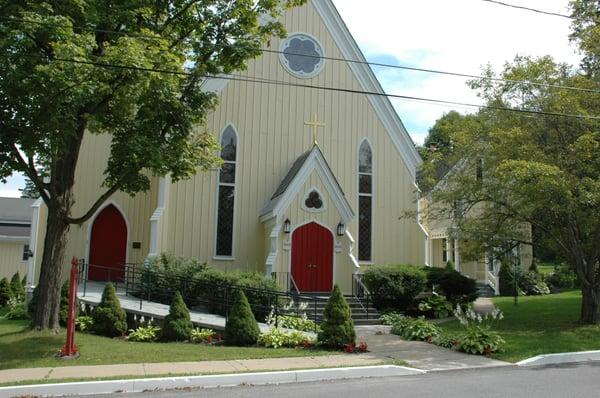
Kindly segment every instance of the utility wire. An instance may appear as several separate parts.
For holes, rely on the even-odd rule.
[[[523,114],[574,118],[588,120],[600,120],[600,116],[596,116],[555,112],[537,111],[533,110],[509,108],[489,105],[484,105],[427,98],[394,94],[388,94],[383,92],[355,90],[353,89],[339,88],[281,81],[258,77],[228,74],[230,75],[218,75],[207,74],[198,76],[207,79],[221,79],[241,82],[313,89],[323,91],[348,93],[391,98],[395,99],[417,101],[436,104],[454,105],[474,108],[513,112]],[[99,67],[119,69],[132,70],[144,72],[191,76],[197,76],[190,72],[132,66],[61,58],[55,58],[55,61],[96,66]]]
[[[574,20],[579,19],[570,15],[547,11],[533,8],[514,4],[507,3],[502,1],[494,0],[481,0],[481,1],[490,3],[507,7],[533,12],[541,14],[553,16],[565,18]]]
[[[500,83],[525,84],[537,87],[542,87],[600,94],[600,89],[594,89],[554,84],[542,83],[529,80],[504,79],[464,73],[399,65],[359,60],[352,60],[343,58],[304,54],[286,52],[265,48],[260,49],[260,51],[266,53],[298,56],[308,58],[313,58],[346,63],[367,65],[371,67],[379,67],[420,72],[473,79],[481,79]],[[153,40],[161,40],[160,38],[148,35],[139,35],[124,31],[118,31],[80,27],[72,26],[75,28],[87,30],[92,32],[107,33]],[[70,25],[55,24],[48,22],[14,18],[6,18],[0,17],[0,19],[31,23],[43,25],[52,25],[56,27],[66,27]],[[236,48],[248,48],[240,45],[230,44],[229,47]],[[481,0],[484,1],[493,1],[491,0]]]

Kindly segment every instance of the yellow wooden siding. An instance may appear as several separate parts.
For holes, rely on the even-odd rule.
[[[220,97],[220,105],[208,118],[207,127],[199,127],[198,131],[210,131],[218,136],[228,124],[233,124],[238,135],[238,144],[234,238],[234,261],[214,260],[217,184],[217,172],[202,173],[190,180],[174,184],[170,190],[169,223],[166,250],[187,256],[193,256],[223,268],[233,266],[263,268],[267,253],[262,245],[257,243],[264,239],[264,230],[259,220],[259,213],[288,171],[294,160],[312,146],[312,133],[304,124],[315,113],[327,126],[319,132],[319,145],[356,214],[358,205],[358,186],[357,166],[358,146],[365,137],[372,143],[374,167],[373,244],[373,263],[424,263],[424,235],[414,220],[400,219],[404,210],[416,210],[416,196],[411,175],[366,96],[362,95],[231,81]],[[280,63],[278,54],[266,54],[249,63],[248,70],[241,74],[250,78],[268,78],[283,81],[362,90],[347,63],[327,60],[321,74],[311,79],[298,79],[288,74]],[[306,32],[319,39],[328,57],[344,58],[311,3],[303,7],[290,10],[283,19],[289,33]],[[357,218],[347,226],[353,236],[357,237]],[[271,48],[279,50],[280,39],[273,39],[270,44]]]
[[[28,262],[22,261],[23,249],[26,242],[0,242],[0,279],[6,277],[9,279],[18,271],[22,279],[27,274],[28,268]]]

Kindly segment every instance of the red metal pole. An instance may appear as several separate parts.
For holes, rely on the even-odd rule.
[[[76,305],[78,278],[78,262],[75,256],[72,260],[72,265],[70,275],[69,304],[68,311],[66,344],[61,351],[60,356],[66,358],[72,358],[78,356],[78,350],[75,344],[75,327]]]

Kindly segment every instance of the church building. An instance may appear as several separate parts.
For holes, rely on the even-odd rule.
[[[71,227],[67,255],[86,259],[90,264],[113,268],[118,276],[125,263],[142,263],[147,257],[166,252],[185,257],[192,257],[222,270],[253,270],[274,276],[286,290],[293,286],[303,292],[329,292],[335,283],[349,293],[353,276],[376,264],[426,264],[427,234],[417,219],[403,218],[404,212],[417,210],[416,172],[422,162],[408,133],[387,96],[362,94],[384,92],[331,0],[309,0],[304,6],[288,10],[281,18],[288,32],[287,39],[274,38],[267,44],[270,51],[251,61],[240,76],[254,81],[267,79],[289,84],[272,84],[222,79],[207,79],[201,89],[218,93],[219,103],[197,132],[213,131],[220,141],[223,164],[219,170],[200,172],[189,180],[174,183],[167,177],[153,179],[151,191],[132,197],[120,192],[112,196],[87,223]],[[89,135],[85,137],[77,170],[74,214],[81,214],[100,195],[104,169],[110,150],[110,135]],[[39,274],[45,225],[45,209],[39,209],[34,226],[32,275]],[[89,279],[103,279],[103,272],[90,272]]]

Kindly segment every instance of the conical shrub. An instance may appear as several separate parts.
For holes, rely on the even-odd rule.
[[[225,332],[225,342],[230,345],[244,346],[255,345],[260,335],[260,330],[251,309],[245,294],[241,289],[234,289],[232,296],[233,304],[229,311],[229,315],[226,323]]]
[[[13,276],[10,282],[10,285],[13,297],[18,301],[23,301],[25,298],[25,290],[23,285],[21,281],[21,278],[18,272],[13,275]]]
[[[164,318],[161,334],[162,341],[185,341],[189,340],[193,326],[191,320],[189,311],[180,293],[181,292],[176,292],[169,309],[169,314]]]
[[[318,340],[323,346],[333,348],[342,348],[348,344],[355,344],[356,335],[350,309],[339,287],[335,285],[324,311],[324,321],[321,325],[321,330],[318,335]]]
[[[112,283],[107,283],[103,292],[100,304],[96,307],[92,313],[92,316],[94,323],[93,329],[95,333],[109,337],[123,336],[127,329],[126,316],[125,311],[122,309],[114,287]]]
[[[7,306],[12,298],[12,292],[10,284],[7,278],[5,277],[0,280],[0,308]]]

